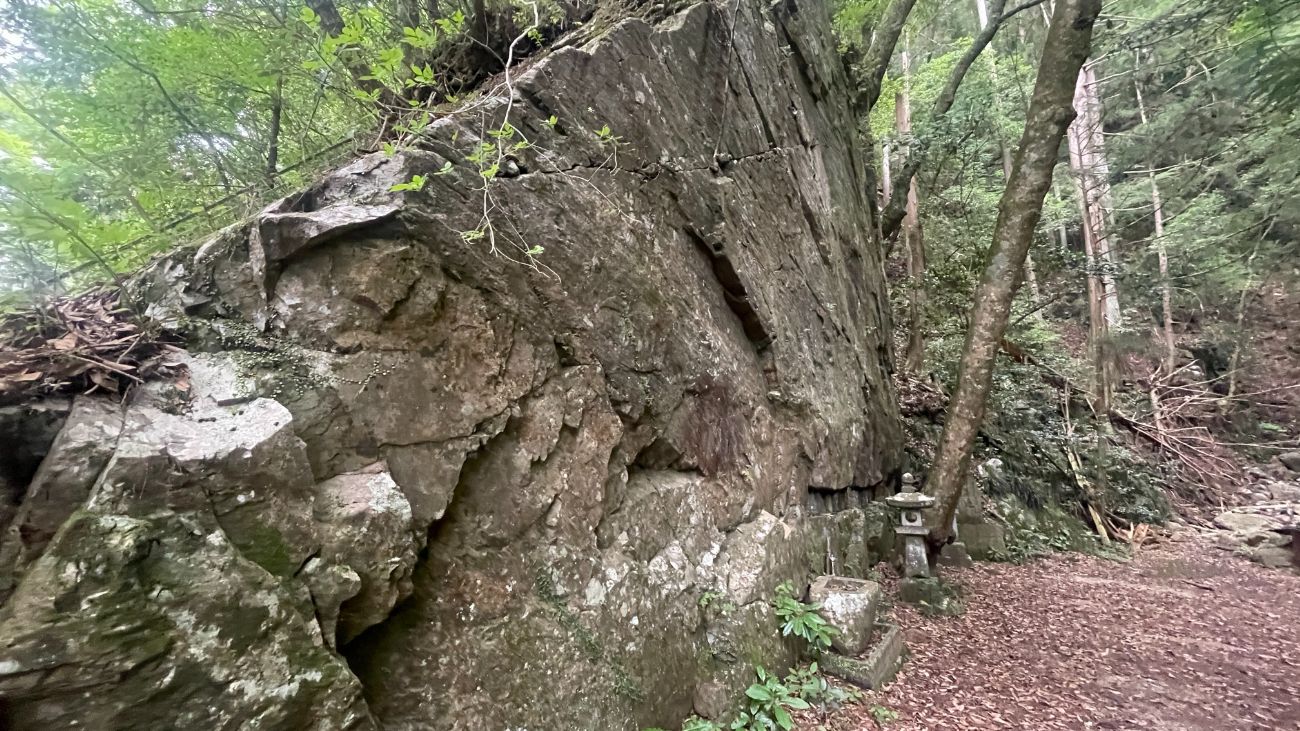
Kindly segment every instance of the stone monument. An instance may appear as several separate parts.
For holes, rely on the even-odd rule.
[[[899,510],[899,523],[895,529],[896,534],[902,536],[904,542],[903,565],[903,578],[929,578],[930,572],[925,539],[929,529],[925,526],[922,516],[923,511],[933,506],[935,499],[918,491],[915,478],[910,472],[903,475],[903,487],[901,492],[885,499],[886,504]]]

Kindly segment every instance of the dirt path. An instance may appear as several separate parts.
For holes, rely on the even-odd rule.
[[[923,618],[909,607],[896,607],[895,614],[906,629],[911,657],[893,685],[820,724],[827,729],[876,729],[869,707],[886,706],[900,717],[884,726],[892,731],[1147,729],[1170,731],[1300,730],[1300,575],[1264,568],[1214,548],[1208,538],[1186,533],[1184,540],[1147,548],[1128,564],[1075,555],[1059,555],[1024,566],[985,564],[948,574],[965,588],[967,612],[958,618]]]

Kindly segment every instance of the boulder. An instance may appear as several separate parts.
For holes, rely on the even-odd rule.
[[[956,568],[965,568],[973,565],[973,561],[964,542],[957,541],[945,545],[941,548],[937,561],[939,565]]]
[[[1281,521],[1275,517],[1263,514],[1228,511],[1218,515],[1213,522],[1218,527],[1239,534],[1251,534],[1269,530],[1281,526]]]
[[[51,447],[70,410],[71,400],[62,398],[52,398],[31,402],[0,406],[0,442],[5,448],[0,450],[0,533],[7,528],[15,516],[27,490],[28,483]]]
[[[58,728],[134,729],[209,728],[291,728],[319,731],[374,729],[361,696],[361,687],[344,662],[321,645],[298,597],[262,568],[244,558],[214,521],[171,515],[132,517],[83,511],[73,516],[29,571],[11,599],[0,610],[0,698],[0,719],[13,731]]]
[[[1249,553],[1251,560],[1261,564],[1268,568],[1278,569],[1296,566],[1294,562],[1295,554],[1290,547],[1265,545]]]
[[[1282,502],[1286,502],[1300,505],[1300,481],[1291,481],[1289,482],[1279,481],[1268,482],[1268,489],[1272,500]]]
[[[820,606],[820,614],[838,630],[832,641],[833,648],[844,655],[855,656],[865,651],[872,641],[878,612],[883,599],[883,593],[877,582],[843,577],[821,576],[814,580],[809,590],[809,602]]]
[[[194,346],[227,351],[210,370],[241,375],[238,389],[196,367],[190,396],[142,391],[126,410],[122,434],[79,512],[74,510],[15,590],[25,614],[6,614],[0,633],[24,638],[24,664],[38,660],[34,637],[96,637],[95,648],[56,648],[68,683],[25,674],[21,718],[89,728],[350,728],[371,712],[385,729],[514,728],[634,729],[674,725],[691,712],[702,686],[739,700],[756,664],[774,668],[794,660],[770,605],[776,585],[828,572],[865,572],[888,541],[888,525],[861,503],[896,482],[902,441],[892,385],[887,291],[864,181],[848,80],[823,2],[696,3],[583,28],[583,40],[538,55],[512,79],[515,95],[483,95],[474,115],[441,115],[408,150],[361,156],[253,217],[152,265],[130,283],[156,316],[194,327]],[[495,243],[468,235],[483,227],[482,178],[463,156],[510,104],[510,124],[531,142],[492,183]],[[77,594],[61,573],[124,540],[133,552]],[[116,528],[95,541],[62,542],[79,515]],[[837,495],[821,516],[805,512],[812,488]],[[110,637],[119,610],[149,627]],[[393,191],[416,175],[427,176],[423,191]],[[621,138],[616,157],[600,129]],[[51,611],[84,601],[89,612]]]
[[[979,522],[977,523],[960,523],[958,527],[958,535],[965,546],[970,557],[977,559],[987,559],[1006,552],[1005,529],[1002,525],[990,522]]]
[[[1280,463],[1292,472],[1300,472],[1300,451],[1289,452],[1278,455],[1278,459]]]
[[[375,465],[367,471],[336,476],[315,485],[314,518],[321,524],[321,557],[326,565],[349,571],[335,571],[334,576],[344,575],[344,585],[356,584],[354,593],[343,596],[346,592],[335,589],[330,600],[323,602],[313,586],[317,610],[337,618],[338,642],[344,644],[387,617],[395,605],[411,593],[411,577],[419,546],[414,536],[410,504],[382,465]]]

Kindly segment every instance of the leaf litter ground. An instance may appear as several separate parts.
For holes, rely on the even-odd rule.
[[[1213,547],[1211,538],[1184,531],[1122,563],[1074,554],[1058,554],[1027,565],[985,564],[945,574],[963,586],[968,611],[956,618],[928,618],[901,604],[893,611],[905,630],[911,655],[896,681],[882,692],[867,693],[864,702],[821,719],[806,717],[800,729],[877,729],[871,707],[892,709],[899,717],[883,726],[893,731],[1039,730],[1300,731],[1300,575],[1284,570],[1270,570]]]

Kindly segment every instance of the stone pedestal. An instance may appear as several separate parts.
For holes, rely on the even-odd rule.
[[[906,651],[902,633],[897,625],[879,624],[876,629],[879,639],[869,653],[862,657],[847,657],[833,653],[824,654],[819,661],[820,668],[829,674],[842,679],[864,689],[879,690],[894,679]]]
[[[920,606],[924,613],[931,615],[954,616],[961,613],[964,607],[959,599],[957,588],[951,584],[947,584],[936,578],[907,578],[898,583],[898,596],[900,601]]]
[[[871,643],[879,607],[883,599],[883,592],[877,583],[861,579],[827,576],[815,579],[810,589],[810,601],[819,605],[822,616],[840,631],[832,640],[832,648],[845,655],[855,656],[867,650]]]

